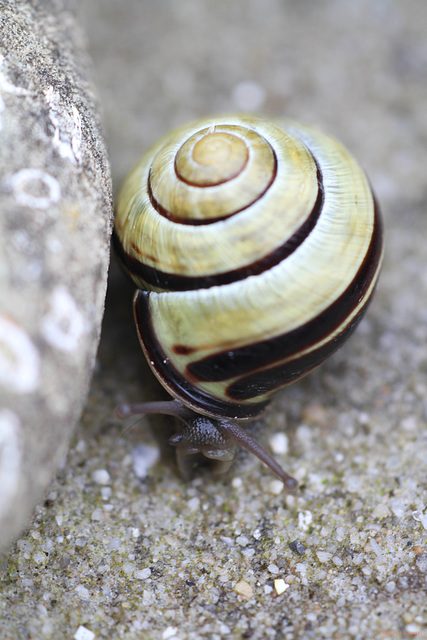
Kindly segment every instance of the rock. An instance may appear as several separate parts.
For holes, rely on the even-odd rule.
[[[298,554],[299,555],[304,555],[307,547],[301,542],[298,540],[294,540],[293,542],[289,543],[289,547],[293,552]]]
[[[5,546],[22,528],[64,455],[73,428],[81,413],[86,397],[100,332],[106,286],[112,211],[110,174],[93,90],[88,81],[89,64],[84,50],[83,39],[69,1],[53,0],[48,3],[8,3],[2,8],[0,38],[0,403],[0,546]]]

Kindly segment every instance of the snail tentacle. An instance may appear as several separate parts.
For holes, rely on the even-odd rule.
[[[269,455],[257,441],[247,434],[243,428],[236,422],[219,420],[216,425],[219,430],[225,435],[236,442],[256,456],[280,478],[286,487],[288,491],[292,491],[296,489],[298,485],[296,479],[286,473],[276,460]]]
[[[115,412],[118,418],[124,419],[136,415],[161,414],[170,415],[185,421],[193,412],[177,400],[166,400],[162,401],[153,401],[141,403],[124,403],[117,406]]]

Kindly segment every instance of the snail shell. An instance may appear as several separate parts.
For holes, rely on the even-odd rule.
[[[199,120],[169,134],[147,152],[125,182],[118,200],[115,227],[116,250],[138,289],[134,301],[135,318],[142,348],[155,375],[172,396],[196,413],[216,419],[249,420],[261,415],[274,391],[295,381],[323,362],[348,338],[365,312],[379,274],[383,248],[381,218],[365,174],[349,153],[336,141],[314,129],[291,121],[270,121],[257,117],[242,114]]]

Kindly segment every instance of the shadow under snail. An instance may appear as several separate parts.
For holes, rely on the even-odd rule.
[[[261,416],[275,391],[301,378],[331,355],[349,337],[364,314],[378,279],[383,250],[382,219],[365,175],[354,159],[339,143],[315,129],[287,120],[270,121],[253,115],[238,114],[201,119],[168,134],[142,157],[123,185],[116,208],[115,245],[120,259],[138,288],[134,298],[134,313],[140,343],[151,369],[173,400],[119,406],[120,417],[158,412],[175,416],[182,425],[169,442],[177,447],[178,464],[186,472],[203,459],[219,460],[220,471],[226,471],[234,459],[235,441],[258,456],[292,491],[298,483],[244,430],[244,422]]]

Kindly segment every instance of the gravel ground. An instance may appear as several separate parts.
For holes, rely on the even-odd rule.
[[[287,495],[268,470],[257,463],[238,469],[233,478],[221,481],[198,478],[188,483],[178,477],[171,462],[158,458],[157,441],[144,425],[124,435],[123,426],[113,416],[117,402],[152,397],[158,392],[140,354],[129,308],[133,290],[113,261],[102,341],[88,404],[67,457],[27,529],[2,560],[0,638],[143,638],[149,640],[332,638],[378,638],[390,635],[426,635],[427,539],[427,430],[427,336],[425,246],[427,197],[424,160],[426,130],[427,4],[421,0],[326,0],[322,2],[265,0],[204,1],[94,0],[82,8],[101,101],[116,188],[145,147],[176,124],[210,113],[242,109],[292,117],[318,126],[342,140],[366,168],[383,211],[386,227],[387,252],[377,295],[355,336],[335,357],[304,380],[277,395],[262,425],[279,460],[301,483],[295,495]]]

